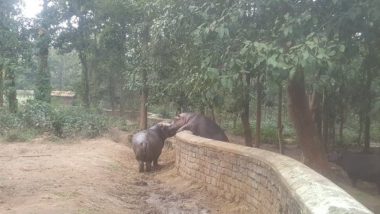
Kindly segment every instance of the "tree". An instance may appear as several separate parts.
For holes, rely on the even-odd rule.
[[[28,30],[24,25],[28,24],[28,22],[20,17],[20,1],[16,0],[10,1],[2,1],[0,4],[0,19],[2,20],[0,26],[0,69],[1,67],[0,76],[0,100],[1,106],[3,101],[3,95],[4,91],[9,111],[13,112],[17,112],[16,85],[16,75],[22,71],[22,68],[26,63],[30,57],[31,48],[30,47],[29,34]]]
[[[35,98],[38,100],[44,101],[50,103],[51,98],[50,95],[51,94],[50,75],[48,63],[49,47],[50,42],[49,21],[50,17],[48,15],[48,0],[43,0],[43,9],[41,13],[41,17],[39,25],[37,32],[37,38],[38,60],[38,68],[36,85]]]
[[[82,68],[81,75],[83,80],[80,85],[84,104],[103,107],[109,104],[114,112],[119,104],[122,113],[128,97],[134,97],[129,102],[140,99],[140,128],[147,128],[147,108],[153,104],[176,107],[177,111],[196,111],[207,114],[216,120],[239,116],[246,146],[252,146],[252,123],[256,122],[255,139],[256,146],[260,146],[262,129],[265,125],[267,102],[277,100],[277,128],[277,139],[281,151],[283,126],[288,120],[283,121],[283,88],[286,84],[288,103],[288,112],[296,130],[297,141],[302,149],[306,164],[320,171],[325,171],[327,167],[325,151],[335,145],[336,137],[343,143],[346,126],[353,124],[350,116],[360,118],[357,124],[359,139],[368,151],[374,121],[372,115],[377,104],[380,52],[375,48],[379,46],[380,16],[377,11],[380,7],[378,1],[364,1],[346,0],[326,1],[254,0],[230,1],[212,0],[204,2],[192,0],[188,1],[182,0],[174,1],[160,0],[148,1],[96,0],[92,1],[72,0],[63,1],[51,0],[50,7],[56,12],[49,24],[54,45],[64,52],[77,53]],[[18,65],[17,59],[13,64]]]
[[[75,50],[78,55],[82,68],[82,85],[81,95],[83,103],[86,107],[90,107],[91,103],[90,84],[90,76],[92,72],[91,62],[96,62],[91,60],[95,53],[96,47],[96,33],[97,29],[94,22],[94,7],[97,6],[90,1],[71,0],[69,1],[56,1],[54,6],[55,12],[54,22],[51,24],[58,28],[59,24],[64,23],[68,25],[57,30],[59,33],[54,43],[62,52],[70,52]]]
[[[0,67],[0,108],[3,107],[4,100],[3,99],[4,91],[3,87],[4,89],[4,75],[3,64],[1,64]]]

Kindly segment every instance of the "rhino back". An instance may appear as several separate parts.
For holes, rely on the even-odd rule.
[[[149,129],[137,133],[133,136],[132,141],[132,146],[137,160],[146,161],[144,162],[151,161],[152,161],[158,158],[161,153],[162,148],[164,143],[162,138],[159,133],[158,134],[156,130]]]
[[[148,143],[146,139],[146,131],[142,131],[133,135],[132,142],[132,147],[135,154],[137,160],[142,160],[146,159],[146,153],[147,143]]]
[[[193,123],[191,127],[194,127],[193,133],[202,137],[208,138],[221,141],[225,141],[228,142],[228,139],[224,132],[224,130],[219,127],[215,122],[208,118],[200,115],[199,115],[191,121]]]

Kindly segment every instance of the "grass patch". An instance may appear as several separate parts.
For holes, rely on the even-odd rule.
[[[12,129],[7,132],[5,136],[5,140],[8,142],[24,142],[29,141],[33,139],[39,134],[38,130],[34,129]]]

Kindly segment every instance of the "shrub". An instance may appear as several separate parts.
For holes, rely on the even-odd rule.
[[[21,113],[21,117],[28,127],[32,127],[37,129],[50,130],[52,127],[52,116],[53,110],[51,106],[47,103],[39,101],[29,100],[24,107],[23,111]]]
[[[15,129],[19,129],[23,127],[23,121],[19,118],[17,114],[10,113],[4,110],[0,110],[0,135],[4,135],[10,130]]]
[[[38,132],[45,131],[50,132],[59,137],[72,137],[76,136],[83,137],[95,137],[101,135],[111,124],[109,119],[101,112],[97,111],[94,109],[86,109],[82,107],[55,107],[47,103],[36,101],[28,101],[18,114],[13,114],[6,111],[5,110],[0,112],[0,135],[5,136],[8,141],[24,141],[29,139],[36,135]]]
[[[125,119],[121,117],[111,117],[109,121],[108,120],[109,126],[116,127],[123,131],[129,131],[138,129],[138,124],[132,123],[128,123],[128,120]]]
[[[68,107],[64,108],[57,108],[53,111],[52,120],[53,133],[59,137],[79,136],[90,137],[95,137],[101,134],[107,129],[108,123],[107,117],[101,113],[94,110],[90,110],[79,107]]]
[[[12,129],[7,132],[5,136],[6,141],[11,142],[23,142],[28,141],[36,137],[38,133],[38,131],[34,129],[22,128],[24,129]]]

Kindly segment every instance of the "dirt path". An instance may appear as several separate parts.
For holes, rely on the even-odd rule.
[[[137,172],[137,164],[130,148],[122,144],[117,143],[105,138],[100,138],[93,140],[83,140],[79,142],[64,143],[41,142],[0,144],[0,213],[9,214],[19,213],[26,214],[36,213],[40,214],[47,213],[128,213],[220,213],[220,204],[227,206],[225,202],[216,200],[210,201],[210,197],[203,191],[201,187],[179,178],[176,174],[173,163],[173,150],[164,150],[160,163],[163,165],[160,171],[153,173],[146,173],[142,174]]]

